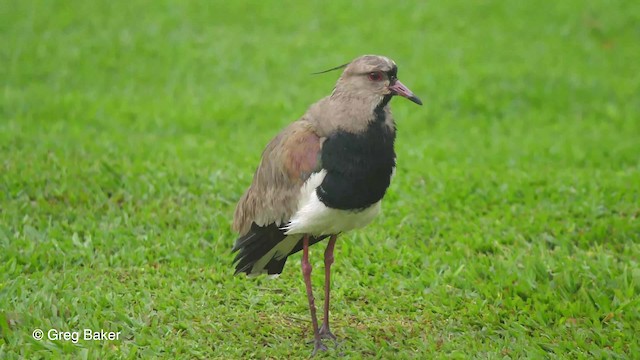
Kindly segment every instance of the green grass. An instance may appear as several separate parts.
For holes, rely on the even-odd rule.
[[[376,358],[638,358],[640,351],[640,70],[640,4],[636,1],[485,1],[332,3],[128,1],[5,1],[0,6],[0,325],[0,358],[267,358],[308,357],[310,325],[298,255],[292,257],[279,280],[234,278],[230,250],[236,237],[229,228],[235,203],[249,183],[263,147],[283,126],[299,117],[311,103],[330,92],[338,74],[308,75],[367,53],[390,55],[400,66],[399,78],[426,103],[422,108],[400,98],[392,103],[398,126],[398,171],[384,203],[384,214],[367,228],[341,237],[337,247],[332,306],[333,329],[344,343],[319,357]],[[123,333],[119,341],[35,341],[31,335],[35,328],[64,330],[101,329]],[[322,302],[322,246],[312,247],[317,302]]]

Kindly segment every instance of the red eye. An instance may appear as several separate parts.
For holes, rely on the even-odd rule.
[[[372,72],[368,74],[368,78],[372,81],[381,81],[383,78],[383,76],[381,72]]]

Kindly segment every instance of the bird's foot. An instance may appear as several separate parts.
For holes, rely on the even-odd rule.
[[[311,341],[314,343],[314,349],[311,356],[315,356],[318,351],[327,351],[328,349],[322,342],[320,339],[315,339]]]
[[[320,329],[319,332],[321,338],[324,339],[331,339],[336,347],[338,344],[337,337],[331,332],[329,327],[325,324],[323,324]]]

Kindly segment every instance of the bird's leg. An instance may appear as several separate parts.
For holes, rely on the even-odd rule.
[[[322,343],[318,328],[318,324],[314,299],[312,290],[311,275],[312,268],[309,259],[308,249],[309,247],[309,236],[304,234],[303,241],[303,252],[301,264],[309,304],[314,334],[314,349],[312,355],[314,355],[318,350],[325,351],[327,350],[326,346]]]
[[[333,235],[331,236],[324,254],[325,274],[325,288],[324,311],[324,318],[323,323],[319,331],[322,338],[332,339],[337,345],[336,336],[330,331],[329,320],[330,289],[330,272],[331,266],[334,261],[334,253],[333,255],[335,244],[337,239],[337,235]]]

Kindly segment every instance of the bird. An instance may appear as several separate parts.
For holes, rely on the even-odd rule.
[[[396,127],[390,108],[390,101],[395,96],[401,96],[421,106],[423,102],[397,78],[397,63],[384,55],[363,55],[345,64],[322,72],[344,69],[331,94],[311,105],[303,116],[288,125],[268,143],[253,177],[253,181],[239,201],[234,213],[233,228],[239,235],[232,249],[234,253],[235,274],[246,274],[251,277],[263,274],[275,276],[281,274],[288,257],[302,250],[301,266],[313,328],[313,354],[328,349],[321,340],[330,339],[337,343],[329,324],[331,266],[334,261],[334,250],[338,236],[367,225],[380,213],[382,200],[389,186],[396,167],[395,141]],[[319,327],[311,282],[312,267],[309,258],[309,247],[328,238],[324,256],[325,274],[323,323]]]

